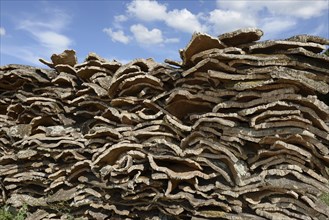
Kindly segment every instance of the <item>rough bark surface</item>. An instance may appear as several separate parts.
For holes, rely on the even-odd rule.
[[[168,60],[166,64],[157,63],[151,59],[138,59],[124,65],[116,61],[108,61],[91,52],[83,63],[78,63],[73,49],[51,57],[51,61],[39,60],[51,68],[45,69],[19,65],[8,65],[0,67],[0,203],[20,208],[25,203],[28,207],[28,219],[66,219],[68,214],[85,219],[308,219],[329,219],[329,208],[319,198],[322,193],[329,193],[328,177],[329,155],[329,108],[325,99],[329,90],[329,58],[321,54],[329,40],[305,35],[292,37],[286,40],[258,42],[264,32],[258,29],[243,29],[216,37],[200,33],[194,34],[188,46],[180,51],[182,62]]]

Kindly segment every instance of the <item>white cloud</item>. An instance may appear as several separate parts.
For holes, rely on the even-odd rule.
[[[200,31],[202,27],[197,18],[197,17],[190,12],[186,9],[180,10],[175,10],[167,12],[167,6],[158,2],[154,0],[134,0],[127,4],[127,14],[114,16],[114,20],[113,27],[118,30],[114,32],[112,28],[104,28],[103,31],[111,37],[112,41],[117,41],[126,44],[131,41],[132,37],[127,36],[124,32],[124,27],[120,23],[128,20],[129,17],[137,18],[143,21],[150,22],[159,21],[164,22],[167,26],[172,27],[176,29],[180,29],[186,32]],[[166,43],[175,43],[179,42],[179,38],[168,38],[168,39],[164,37],[161,30],[156,28],[150,30],[142,24],[136,24],[129,27],[134,39],[139,43],[145,45],[150,45]]]
[[[133,16],[144,21],[162,21],[168,26],[183,32],[192,33],[195,31],[206,31],[206,27],[202,26],[197,16],[185,8],[180,10],[176,9],[168,11],[166,4],[161,4],[156,1],[150,0],[134,0],[128,4],[127,9],[128,13]]]
[[[264,2],[266,7],[270,12],[274,14],[281,15],[293,16],[299,18],[308,19],[313,17],[317,17],[321,15],[328,10],[329,6],[328,1],[300,1],[296,0],[298,1],[282,1],[284,2],[273,1],[269,2],[269,1]]]
[[[266,39],[267,38],[275,38],[279,36],[280,34],[281,33],[285,31],[290,30],[295,27],[297,23],[295,20],[288,17],[273,17],[269,18],[266,18],[262,20],[262,22],[261,29],[264,31]]]
[[[112,41],[115,42],[120,42],[126,44],[130,42],[130,40],[129,36],[126,36],[122,30],[114,31],[110,28],[104,28],[103,31],[104,32],[110,37],[111,37]]]
[[[127,16],[123,15],[118,15],[114,17],[115,22],[123,22],[127,20],[128,19]]]
[[[34,65],[38,65],[38,58],[49,58],[54,53],[60,53],[64,50],[70,48],[74,41],[64,34],[63,33],[68,27],[70,23],[71,17],[64,11],[55,8],[45,7],[40,10],[32,13],[18,14],[14,20],[16,23],[15,28],[21,32],[21,33],[26,39],[24,44],[20,45],[8,43],[5,45],[1,45],[1,53],[15,57]],[[31,38],[30,40],[26,34],[30,34]],[[14,32],[12,37],[15,37]]]
[[[137,42],[143,45],[161,45],[164,43],[178,43],[180,39],[176,38],[167,38],[163,37],[162,32],[160,29],[155,28],[151,30],[148,29],[148,28],[141,24],[135,24],[130,27],[130,30],[133,34]]]
[[[179,10],[175,9],[173,10],[168,12],[167,17],[165,20],[166,24],[170,27],[172,27],[178,30],[190,33],[192,33],[196,31],[206,31],[206,27],[202,26],[198,19],[196,15],[192,14],[191,12],[186,9]]]
[[[177,43],[181,40],[178,38],[167,38],[169,39],[166,39],[165,38],[164,43]]]
[[[218,9],[215,9],[209,13],[209,17],[208,22],[211,24],[213,33],[218,35],[227,32],[235,30],[241,28],[251,27],[255,27],[257,24],[257,22],[254,17],[240,13],[242,12],[234,11],[226,11]]]
[[[329,5],[327,0],[308,1],[302,0],[286,0],[278,1],[268,0],[256,1],[258,0],[252,1],[245,0],[227,1],[217,0],[217,6],[222,9],[227,10],[231,10],[243,12],[248,13],[255,13],[259,12],[264,9],[273,15],[284,15],[299,18],[307,19],[320,16],[328,10]]]
[[[24,30],[32,30],[30,31],[36,30],[40,31],[45,30],[51,30],[57,32],[64,31],[62,30],[66,29],[69,24],[71,20],[71,17],[63,11],[56,9],[51,9],[45,8],[44,10],[48,13],[46,14],[34,14],[32,17],[31,14],[28,18],[24,18],[19,21],[18,28]]]
[[[25,46],[1,45],[0,51],[1,49],[1,54],[5,54],[10,56],[15,57],[19,59],[34,65],[38,66],[42,66],[38,59],[41,57],[35,53],[36,48],[34,47]]]
[[[1,27],[0,28],[0,36],[4,36],[6,33],[6,32],[5,28]]]
[[[217,6],[219,9],[233,11],[243,12],[248,13],[252,13],[261,10],[264,6],[263,2],[267,0],[260,1],[254,0],[256,1],[241,0],[229,1],[217,0]]]
[[[329,7],[328,0],[318,0],[314,1],[298,0],[261,0],[263,1],[257,0],[252,1],[246,0],[241,0],[229,1],[217,0],[217,5],[218,9],[210,12],[209,21],[214,32],[224,32],[247,26],[251,26],[260,27],[264,32],[266,38],[270,38],[279,37],[283,32],[292,30],[298,28],[296,24],[303,22],[302,20],[310,19],[321,16],[328,12]]]
[[[167,11],[166,13],[167,7],[164,5],[160,4],[156,1],[146,0],[140,1],[142,0],[135,0],[128,4],[127,9],[128,13],[142,20],[146,21],[165,20],[167,17]]]
[[[144,26],[140,24],[136,24],[131,26],[130,29],[134,36],[137,42],[142,44],[147,45],[159,44],[163,42],[165,42],[164,41],[161,30],[155,28],[151,30],[149,30]]]
[[[52,15],[48,16],[46,20],[44,18],[34,17],[34,19],[28,18],[30,19],[21,19],[18,25],[18,29],[26,31],[31,34],[38,44],[42,47],[47,50],[48,54],[59,53],[66,49],[70,47],[73,42],[69,37],[61,33],[65,29],[66,29],[70,21],[70,17],[62,11],[55,9],[44,9]]]
[[[52,51],[57,53],[60,52],[65,51],[63,50],[68,49],[72,42],[68,37],[62,34],[57,33],[52,31],[45,31],[41,32],[33,33],[38,40],[41,44],[43,46],[50,49]]]

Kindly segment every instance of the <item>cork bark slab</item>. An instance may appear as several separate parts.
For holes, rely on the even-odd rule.
[[[17,208],[28,204],[28,219],[67,219],[69,214],[81,219],[296,219],[329,219],[329,208],[319,197],[324,193],[329,193],[328,179],[329,153],[329,109],[328,104],[329,80],[329,58],[320,53],[328,43],[328,39],[305,35],[301,35],[278,41],[259,41],[264,32],[255,28],[238,30],[215,37],[201,33],[195,33],[185,49],[180,50],[182,61],[167,60],[165,65],[150,59],[136,59],[124,65],[117,61],[109,61],[93,53],[89,54],[83,63],[77,63],[75,51],[69,50],[51,56],[51,61],[39,60],[51,69],[45,69],[19,65],[8,65],[0,67],[0,205],[9,205]]]

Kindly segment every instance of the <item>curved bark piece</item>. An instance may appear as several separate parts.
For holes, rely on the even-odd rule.
[[[259,29],[255,28],[246,28],[244,29],[240,29],[232,32],[226,33],[223,34],[218,36],[218,39],[225,43],[226,45],[231,46],[235,46],[248,43],[253,43],[251,42],[258,41],[263,35],[263,31]]]
[[[210,36],[210,35],[199,33],[193,33],[192,38],[186,47],[186,48],[179,51],[180,53],[181,58],[183,61],[183,66],[190,67],[192,64],[190,60],[193,55],[202,51],[209,49],[215,48],[222,49],[226,47],[226,45],[216,38]]]
[[[69,86],[75,88],[73,87],[77,87],[77,77],[76,77],[73,75],[69,74],[65,72],[60,72],[58,76],[54,79],[53,78],[52,83],[57,84],[55,85]]]
[[[150,165],[155,171],[162,172],[168,175],[170,178],[175,179],[181,180],[184,179],[191,179],[197,176],[201,178],[206,179],[214,178],[216,175],[215,173],[211,174],[206,174],[201,172],[201,171],[193,169],[175,170],[175,171],[169,168],[163,166],[159,166],[155,161],[154,159],[155,159],[152,155],[148,155],[148,158]]]
[[[151,88],[151,90],[154,90],[163,91],[163,83],[157,78],[152,76],[144,75],[139,75],[129,78],[127,78],[121,82],[118,86],[117,92],[119,92],[118,96],[132,95],[137,94],[135,93],[139,92],[147,87]]]
[[[77,70],[77,76],[84,81],[88,81],[93,75],[100,72],[104,72],[105,74],[112,75],[112,72],[107,69],[107,68],[95,66],[86,66]]]
[[[318,36],[306,35],[297,35],[286,39],[287,40],[291,41],[304,42],[304,43],[311,42],[320,44],[325,45],[329,45],[329,39],[323,38]]]
[[[220,70],[234,73],[236,71],[235,68],[232,67],[222,62],[220,62],[216,59],[212,58],[207,58],[202,60],[195,65],[183,72],[182,71],[182,76],[185,77],[196,72],[205,72],[205,73],[209,70]]]
[[[143,147],[144,146],[140,144],[126,143],[119,143],[112,146],[108,149],[106,150],[93,161],[93,165],[96,165],[100,163],[104,163],[106,162],[108,164],[113,165],[120,155],[125,152],[132,149],[142,149]]]
[[[54,66],[58,65],[59,64],[66,64],[72,67],[74,67],[77,63],[76,52],[73,50],[65,50],[63,53],[59,54],[54,54],[51,56],[51,60],[52,60]]]
[[[317,43],[309,42],[303,43],[305,42],[287,41],[274,41],[271,40],[262,42],[249,46],[248,50],[252,53],[263,53],[267,54],[279,49],[282,50],[287,50],[293,48],[301,47],[305,48],[305,49],[315,53],[319,53],[325,50],[325,46]]]
[[[186,100],[182,99],[171,103],[164,108],[171,114],[179,119],[183,119],[186,116],[190,114],[197,113],[195,112],[201,113],[208,112],[211,110],[212,106],[210,103],[206,102],[195,101],[191,100]]]

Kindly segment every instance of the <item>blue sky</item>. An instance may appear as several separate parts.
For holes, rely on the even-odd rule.
[[[89,52],[94,52],[107,59],[115,59],[124,63],[136,58],[147,58],[152,57],[159,62],[163,62],[166,58],[179,60],[178,50],[185,47],[194,31],[205,32],[214,36],[240,28],[249,27],[257,27],[262,29],[265,33],[262,39],[281,39],[300,34],[310,34],[329,38],[329,0],[261,0],[216,0],[178,0],[164,1],[160,0],[106,1],[89,1],[85,0],[75,1],[36,1],[0,0],[1,5],[0,26],[0,66],[13,63],[43,66],[37,58],[43,58],[48,60],[53,53],[59,53],[66,49],[72,49],[76,50],[79,62],[83,62]]]

